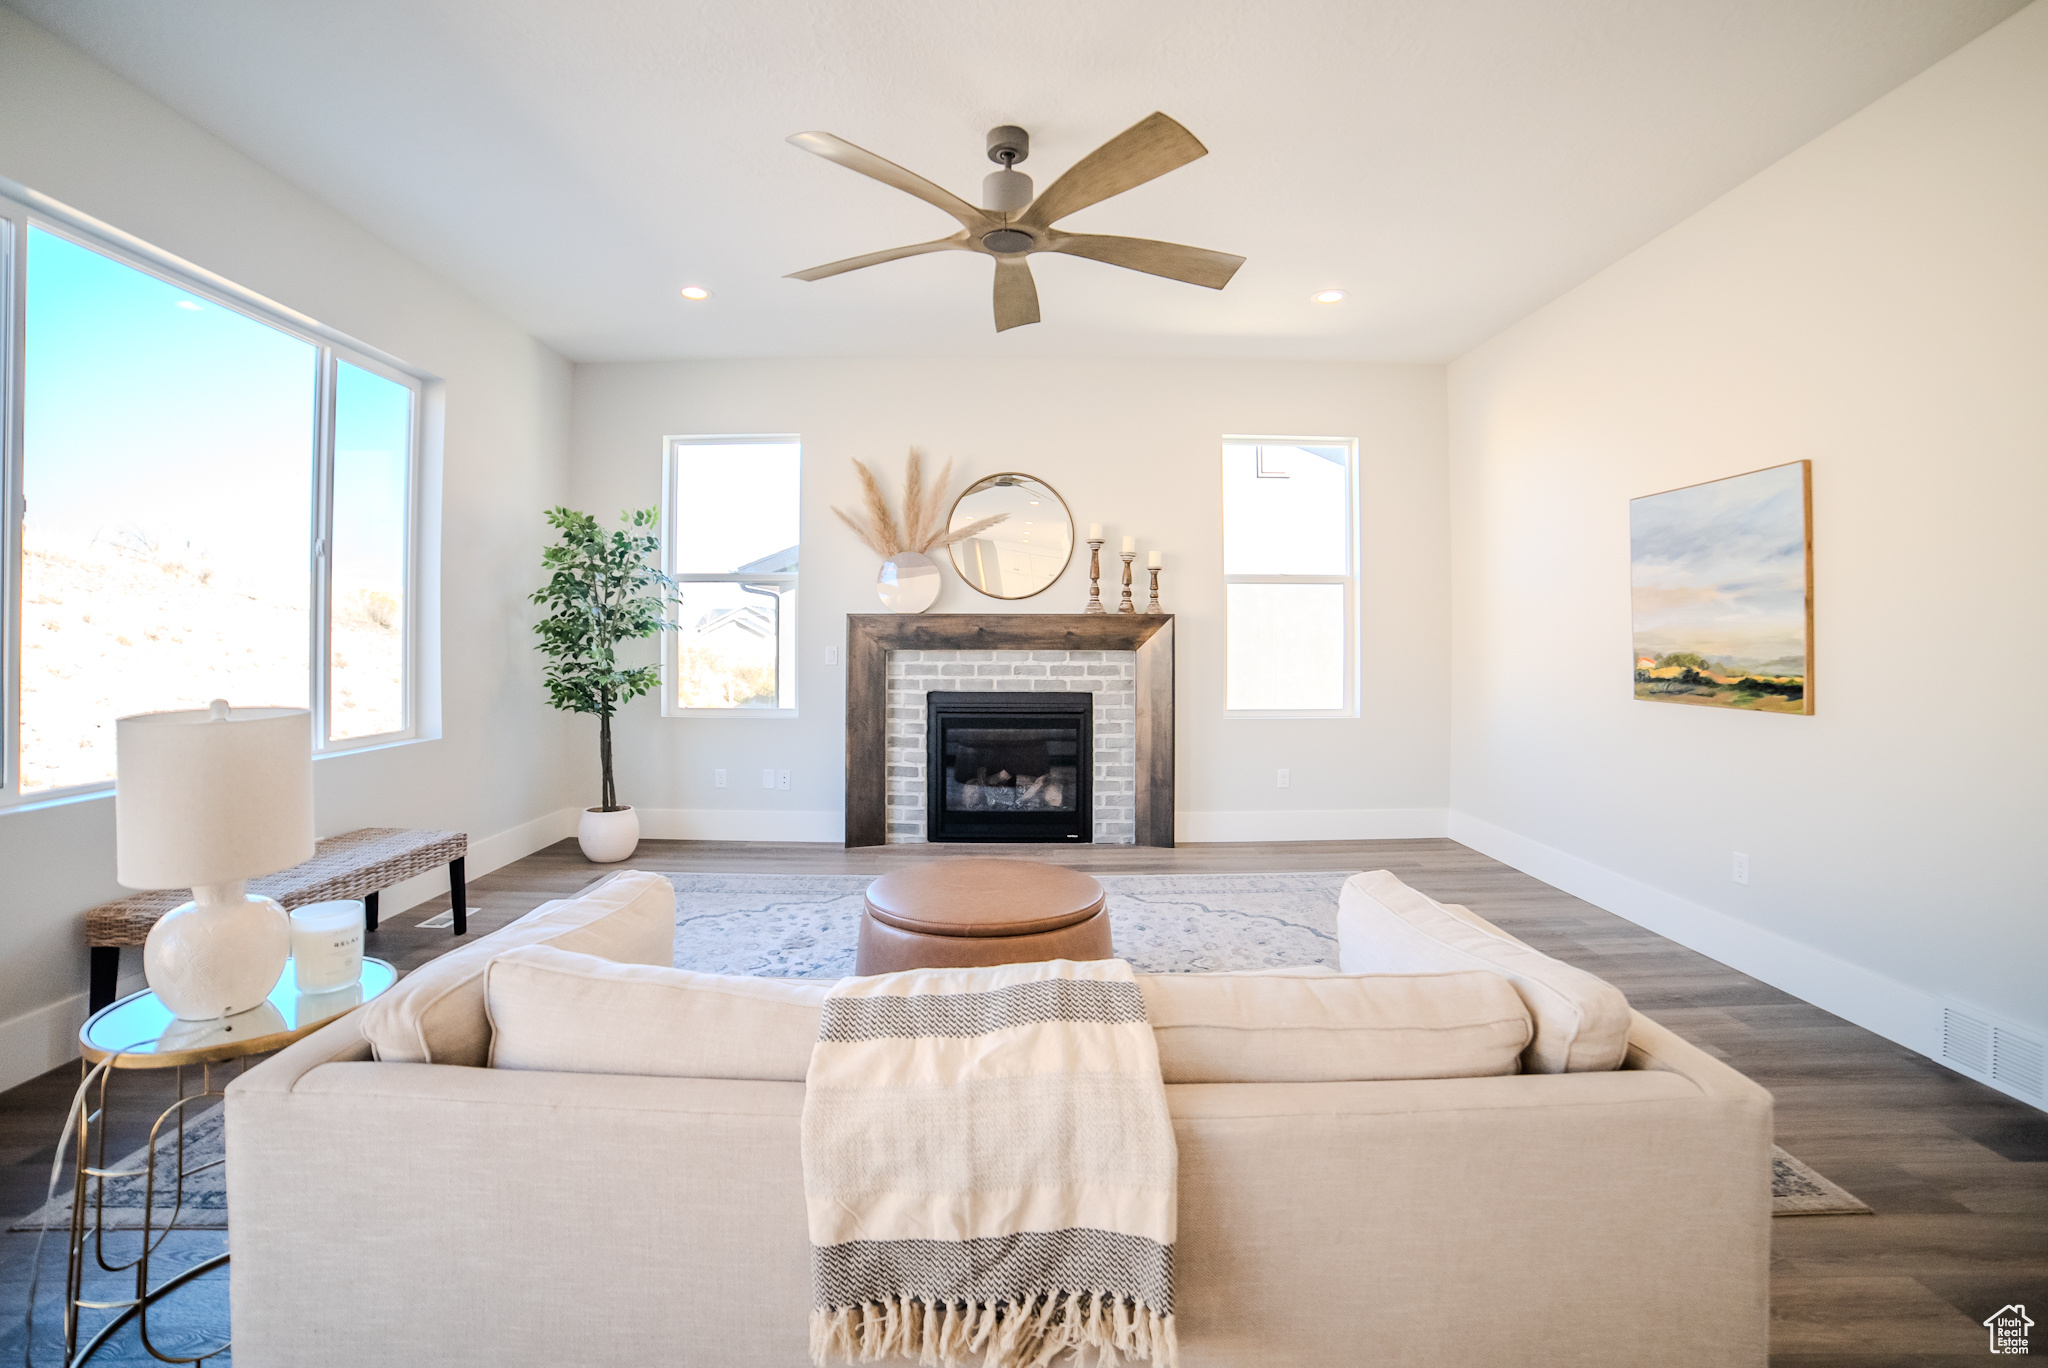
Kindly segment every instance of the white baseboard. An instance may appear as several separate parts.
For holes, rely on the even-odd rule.
[[[0,1023],[0,1091],[25,1082],[78,1057],[78,1033],[88,1014],[88,993],[80,992],[31,1010]]]
[[[845,817],[842,810],[744,809],[646,809],[640,809],[641,835],[648,839],[786,842],[817,842],[844,845]]]
[[[576,833],[577,808],[562,808],[500,832],[469,842],[465,859],[465,882],[469,882]],[[443,867],[408,879],[379,892],[379,920],[401,912],[448,891],[447,870]]]
[[[1826,952],[1463,813],[1451,811],[1446,832],[1451,839],[1939,1062],[1941,1002],[1933,995]]]
[[[1441,808],[1357,809],[1278,811],[1177,811],[1175,818],[1176,843],[1317,841],[1440,838],[1446,835],[1447,812]]]

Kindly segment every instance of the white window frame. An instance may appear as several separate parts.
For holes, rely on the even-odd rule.
[[[46,230],[196,296],[294,337],[315,347],[313,482],[309,555],[309,705],[313,713],[314,759],[427,739],[422,729],[421,522],[429,397],[435,378],[295,311],[4,177],[0,177],[0,509],[0,675],[0,811],[25,810],[111,795],[112,780],[24,792],[20,788],[22,621],[22,523],[25,512],[24,414],[27,260],[30,228]],[[326,552],[331,532],[336,363],[343,360],[406,387],[412,395],[407,476],[403,725],[399,730],[346,739],[331,739],[330,575]]]
[[[1345,449],[1345,525],[1346,573],[1339,575],[1290,575],[1224,574],[1224,654],[1226,673],[1229,647],[1229,588],[1233,584],[1341,584],[1344,589],[1343,704],[1335,709],[1232,709],[1227,707],[1228,681],[1224,679],[1225,720],[1356,719],[1359,715],[1360,638],[1358,441],[1347,437],[1224,434],[1219,443],[1217,472],[1221,518],[1218,522],[1226,537],[1229,512],[1223,481],[1223,449],[1228,446],[1270,444],[1274,445],[1341,447]]]
[[[802,441],[799,434],[674,434],[664,438],[660,530],[663,570],[678,583],[724,583],[769,584],[798,588],[799,574],[715,573],[678,572],[674,520],[678,501],[679,449],[693,446],[797,445],[801,483]],[[789,692],[798,706],[767,708],[714,708],[684,707],[676,701],[679,674],[680,630],[663,632],[661,675],[661,716],[736,719],[795,719],[802,701],[797,676],[799,632],[793,622],[787,635],[789,642],[788,660],[777,660],[778,694],[782,692],[783,670],[788,670]],[[801,506],[799,510],[799,548],[802,540]]]

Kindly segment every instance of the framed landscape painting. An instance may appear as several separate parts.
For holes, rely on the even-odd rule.
[[[1811,466],[1804,460],[1630,500],[1631,564],[1635,697],[1645,700],[1756,711],[1810,714],[1813,710],[1810,670],[1812,639]]]

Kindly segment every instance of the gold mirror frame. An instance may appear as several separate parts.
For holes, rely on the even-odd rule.
[[[1077,540],[1076,527],[1070,508],[1056,489],[1040,477],[1023,472],[1003,471],[975,480],[958,496],[948,514],[946,527],[949,531],[954,525],[962,502],[972,495],[997,485],[1005,480],[1025,480],[1052,495],[1066,520],[1068,533],[1068,552],[1059,569],[1050,576],[1045,584],[1028,594],[1006,596],[993,593],[977,584],[961,561],[960,546],[964,543],[955,543],[947,548],[955,570],[965,584],[985,596],[1005,602],[1019,602],[1045,592],[1058,583],[1072,563]]]

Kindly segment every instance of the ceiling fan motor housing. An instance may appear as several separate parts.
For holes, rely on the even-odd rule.
[[[1017,213],[1028,207],[1033,197],[1031,178],[1013,168],[1029,156],[1029,136],[1024,129],[1010,124],[990,129],[987,136],[987,156],[1003,168],[984,177],[983,206],[991,212]],[[999,247],[985,241],[990,250],[1010,252],[1026,250],[1030,244]]]

